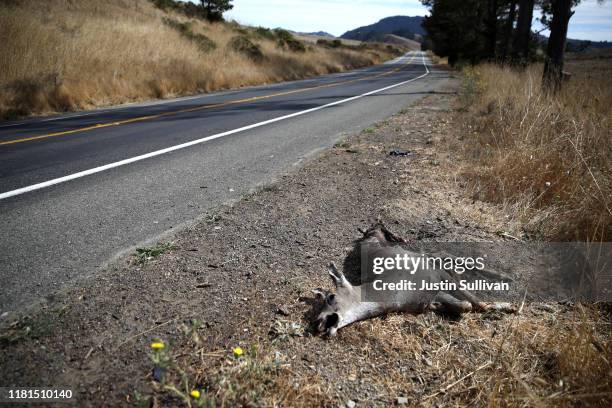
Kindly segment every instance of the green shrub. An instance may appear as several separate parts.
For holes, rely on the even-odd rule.
[[[264,56],[259,45],[254,43],[248,38],[245,36],[236,36],[231,39],[229,43],[229,47],[233,50],[237,52],[245,55],[251,59],[255,61],[259,61],[263,60]]]
[[[255,29],[255,34],[261,37],[266,39],[273,40],[276,38],[275,33],[271,30],[267,28],[263,27],[258,27],[256,28]]]
[[[200,50],[205,53],[212,51],[216,48],[216,44],[209,38],[205,35],[193,32],[191,23],[185,23],[175,20],[168,18],[164,18],[163,20],[165,24],[174,29],[178,31],[183,36],[197,44]]]
[[[292,33],[286,30],[282,29],[275,29],[274,32],[277,38],[277,47],[284,49],[288,49],[294,52],[305,52],[306,48],[304,44],[300,41],[295,38]]]
[[[287,41],[293,40],[295,39],[292,33],[287,30],[278,28],[274,30],[274,34],[275,34],[278,40]]]
[[[161,9],[163,10],[180,8],[180,5],[174,0],[151,0],[151,1],[156,7]]]

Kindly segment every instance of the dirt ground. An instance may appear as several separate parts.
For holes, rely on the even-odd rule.
[[[89,279],[86,284],[57,295],[51,303],[29,315],[4,317],[0,358],[1,386],[48,385],[70,387],[77,393],[78,406],[112,406],[136,403],[146,406],[202,405],[214,399],[218,406],[360,406],[413,405],[540,406],[606,405],[611,399],[610,332],[609,311],[598,307],[563,304],[526,304],[518,315],[470,314],[457,321],[430,314],[417,316],[395,315],[362,322],[341,330],[336,338],[324,339],[309,330],[315,287],[331,288],[325,267],[331,260],[340,265],[363,229],[379,219],[395,232],[412,240],[453,241],[505,240],[498,231],[517,232],[497,206],[473,200],[461,180],[458,153],[452,149],[454,90],[430,95],[382,123],[347,138],[262,190],[204,216],[201,221],[172,238],[173,249],[141,264],[131,257]],[[155,338],[164,341],[167,372],[164,385],[153,379],[150,344]],[[583,391],[594,376],[601,379],[599,392]],[[406,158],[388,155],[395,147],[411,152]],[[192,389],[202,390],[202,397],[180,399]],[[575,352],[582,362],[567,357],[570,345]],[[235,346],[245,350],[244,356],[232,356]]]

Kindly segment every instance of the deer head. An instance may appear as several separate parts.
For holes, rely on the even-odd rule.
[[[338,271],[333,261],[328,268],[329,275],[335,286],[336,290],[336,294],[318,289],[312,291],[318,296],[316,297],[324,299],[324,304],[316,320],[315,325],[319,333],[324,333],[330,336],[334,336],[338,329],[360,320],[371,317],[379,309],[378,305],[368,302],[361,302],[361,287],[351,285],[342,272]]]

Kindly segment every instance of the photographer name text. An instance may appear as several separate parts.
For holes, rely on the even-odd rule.
[[[438,282],[424,281],[418,282],[407,280],[401,280],[397,282],[386,282],[382,280],[374,280],[372,284],[373,289],[377,291],[452,291],[457,290],[480,291],[509,291],[509,283],[505,282],[489,282],[485,280],[477,280],[473,281],[461,280],[457,282],[446,280]]]

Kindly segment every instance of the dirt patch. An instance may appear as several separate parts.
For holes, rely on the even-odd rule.
[[[527,305],[517,317],[471,314],[456,322],[431,314],[418,316],[396,315],[362,322],[342,330],[333,341],[314,336],[308,331],[313,299],[310,289],[330,286],[324,267],[331,261],[340,264],[360,235],[356,230],[380,219],[396,232],[415,240],[463,241],[502,240],[497,231],[512,230],[499,208],[467,197],[454,153],[445,147],[452,134],[452,94],[434,94],[371,129],[345,139],[292,174],[231,206],[206,214],[200,223],[177,234],[168,250],[155,258],[131,259],[92,278],[86,286],[63,293],[33,317],[22,317],[4,330],[0,363],[4,386],[34,384],[72,387],[81,405],[115,405],[130,402],[168,406],[184,404],[196,405],[209,399],[219,405],[274,406],[364,406],[400,404],[435,406],[451,404],[506,405],[571,403],[594,376],[603,376],[597,395],[579,399],[597,404],[610,400],[609,311],[566,305]],[[176,392],[155,382],[149,345],[154,338],[164,342],[165,381],[175,387]],[[563,348],[569,345],[588,354],[574,353],[586,359],[580,372]],[[203,391],[199,400],[188,396],[191,388]],[[409,153],[404,156],[388,155],[395,148]],[[231,355],[235,346],[245,350],[242,356]]]

